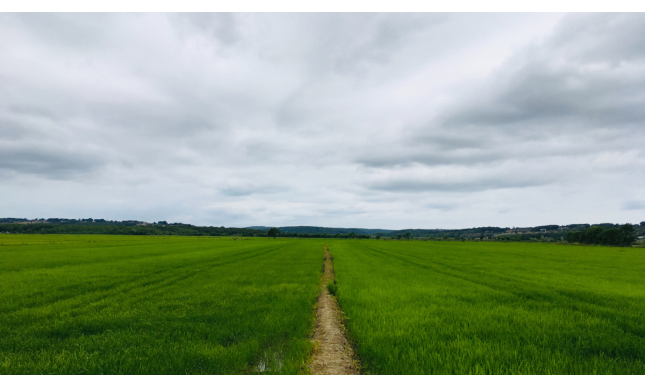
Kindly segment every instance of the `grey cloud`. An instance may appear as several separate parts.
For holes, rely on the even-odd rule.
[[[209,35],[214,37],[217,41],[226,45],[230,45],[238,42],[240,38],[236,14],[230,13],[181,13],[170,15],[170,19],[181,29],[192,27],[199,32],[204,32]]]
[[[421,150],[412,150],[401,155],[395,154],[388,154],[381,156],[376,155],[364,156],[355,161],[361,165],[373,168],[409,166],[416,164],[420,164],[432,166],[451,165],[474,165],[482,163],[489,163],[505,159],[506,155],[500,152],[480,151],[475,150],[471,151],[463,152],[435,151],[431,149],[425,149]]]
[[[425,205],[425,207],[430,209],[444,211],[451,211],[456,210],[459,206],[456,204],[431,203],[432,204]]]
[[[491,101],[484,99],[488,104],[461,108],[444,119],[443,125],[450,128],[508,126],[520,130],[535,130],[537,125],[562,130],[573,130],[639,123],[645,121],[645,113],[639,108],[645,100],[645,79],[643,71],[645,67],[640,65],[638,79],[617,75],[615,79],[602,79],[603,76],[612,78],[612,74],[585,74],[574,69],[563,68],[551,71],[546,64],[540,65],[532,64],[525,67],[508,79],[506,88],[496,92]]]
[[[373,189],[396,192],[433,192],[437,191],[442,192],[477,192],[498,189],[519,188],[534,187],[548,185],[557,179],[553,178],[542,178],[542,179],[524,175],[516,176],[504,176],[496,177],[472,178],[465,181],[455,181],[452,179],[445,179],[449,181],[438,179],[402,179],[394,178],[377,181],[366,184],[369,188]]]
[[[631,61],[645,58],[645,26],[642,22],[642,15],[631,13],[602,13],[598,14],[591,14],[569,15],[565,23],[561,23],[556,30],[552,42],[553,46],[560,50],[561,54],[583,61],[608,63],[618,67],[625,59]]]
[[[475,175],[485,173],[485,180],[474,177],[462,182],[426,181],[422,178],[393,179],[377,183],[366,183],[371,188],[399,192],[451,191],[458,192],[474,192],[500,188],[534,187],[560,180],[561,185],[568,178],[574,182],[577,176],[587,175],[600,179],[603,173],[624,173],[635,168],[641,168],[645,135],[641,128],[645,125],[645,40],[645,18],[639,14],[597,15],[577,15],[565,17],[551,36],[540,42],[531,44],[510,58],[484,82],[458,98],[431,121],[404,129],[399,141],[361,152],[355,159],[358,164],[374,170],[396,170],[424,166],[430,169],[443,166],[470,167]],[[529,163],[539,170],[541,176],[557,170],[558,178],[536,179],[530,173],[519,180],[508,177],[506,169],[499,167],[510,163],[519,166]],[[602,160],[610,152],[624,155],[630,152],[640,160],[613,168],[610,161],[604,166],[592,159]]]
[[[93,50],[107,43],[111,29],[115,27],[112,23],[114,16],[108,13],[76,13],[72,14],[64,13],[7,13],[1,16],[4,23],[21,24],[25,31],[47,41],[47,43],[52,45]]]
[[[550,159],[582,157],[601,152],[621,152],[632,144],[633,138],[639,134],[636,130],[623,130],[622,135],[617,136],[615,130],[595,130],[587,132],[584,136],[556,134],[542,128],[541,130],[523,132],[523,133],[496,131],[486,134],[475,131],[463,131],[459,134],[446,135],[442,134],[435,135],[427,134],[413,137],[410,141],[405,141],[403,146],[363,153],[356,160],[360,165],[371,168],[392,168],[409,167],[419,164],[431,167],[452,165],[461,167],[465,166],[493,168],[505,161],[542,163]]]
[[[239,183],[228,184],[220,190],[225,196],[247,196],[255,194],[268,194],[282,192],[286,192],[286,189],[274,186],[263,186],[247,182]]]
[[[311,76],[324,77],[335,74],[354,77],[358,79],[367,77],[374,66],[383,66],[391,62],[401,50],[406,48],[406,43],[418,36],[423,36],[424,31],[431,30],[448,20],[449,16],[442,14],[410,14],[406,13],[396,14],[360,13],[348,14],[340,13],[292,14],[277,14],[271,18],[254,19],[257,23],[256,27],[264,33],[276,33],[277,39],[284,39],[284,45],[276,46],[277,41],[262,48],[262,54],[275,60],[289,60],[300,63]]]
[[[43,148],[42,146],[28,147],[18,147],[9,143],[0,143],[0,169],[15,174],[33,174],[55,179],[68,179],[79,174],[87,174],[92,172],[105,165],[105,161],[98,155],[94,155],[86,151],[77,151],[66,149],[59,149]]]
[[[645,201],[643,200],[630,200],[625,202],[624,201],[622,208],[624,210],[645,210]]]
[[[621,179],[626,173],[636,177],[645,165],[643,124],[645,95],[644,24],[641,14],[560,15],[520,14],[2,14],[0,22],[0,212],[34,211],[10,216],[48,216],[41,213],[58,209],[72,217],[141,217],[220,225],[297,224],[393,228],[459,226],[459,222],[472,222],[472,207],[486,224],[503,224],[519,213],[547,224],[542,204],[573,218],[588,214],[592,202],[611,196],[615,202],[626,203],[645,188],[637,179]],[[577,199],[566,207],[558,207],[568,194]],[[613,198],[622,187],[633,196]],[[500,207],[515,209],[502,215]],[[595,208],[598,217],[607,215]]]
[[[469,165],[499,161],[505,158],[507,153],[493,147],[489,138],[475,133],[470,133],[466,135],[458,135],[446,133],[436,133],[417,136],[404,142],[404,147],[392,149],[382,153],[374,152],[362,155],[356,159],[357,163],[371,168],[409,166],[416,163],[427,165]]]
[[[411,35],[417,34],[424,29],[437,26],[446,20],[447,16],[443,14],[367,14],[363,19],[359,31],[363,29],[360,39],[347,39],[348,35],[356,32],[356,18],[349,15],[330,16],[328,24],[341,22],[346,28],[340,32],[346,36],[336,36],[337,43],[345,39],[350,44],[344,47],[340,45],[344,50],[336,53],[333,67],[340,71],[357,70],[369,63],[387,63],[397,52],[406,40],[411,38]]]
[[[501,67],[490,80],[490,88],[471,97],[475,101],[456,107],[439,121],[448,128],[471,127],[484,128],[488,127],[511,126],[513,130],[536,130],[536,126],[552,130],[586,130],[600,127],[617,126],[622,127],[628,124],[642,124],[645,120],[645,112],[641,107],[645,101],[645,25],[641,14],[631,14],[607,15],[597,15],[571,16],[562,22],[561,26],[550,39],[543,43],[533,45]]]

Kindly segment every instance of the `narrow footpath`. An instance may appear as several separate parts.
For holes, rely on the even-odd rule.
[[[335,298],[328,293],[327,283],[334,280],[333,258],[325,245],[324,250],[324,272],[322,278],[322,286],[321,293],[318,299],[316,326],[313,341],[318,343],[310,367],[311,373],[315,375],[359,375],[354,357],[353,350],[348,341],[341,323],[341,313]]]

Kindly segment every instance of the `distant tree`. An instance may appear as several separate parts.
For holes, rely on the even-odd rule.
[[[356,238],[356,234],[354,232],[350,232],[347,237],[350,238]]]
[[[268,236],[269,238],[272,237],[275,239],[280,233],[280,230],[278,228],[272,227],[268,232]]]
[[[589,228],[583,233],[583,234],[581,242],[584,243],[592,244],[597,243],[598,240],[601,233],[605,230],[603,227],[597,226],[593,226]]]
[[[641,222],[640,221],[640,226],[645,227],[645,221]]]
[[[376,235],[375,239],[376,238],[378,240],[380,240],[381,236],[380,235]]]
[[[411,234],[408,232],[407,231],[404,235],[405,239],[409,240],[410,238],[411,240]]]
[[[630,224],[626,224],[618,228],[611,228],[607,229],[601,226],[593,226],[583,231],[576,231],[567,233],[567,241],[572,242],[576,242],[588,244],[596,244],[620,246],[628,246],[636,240],[634,233],[634,227]]]
[[[403,236],[401,234],[397,234],[396,238],[397,240],[401,240]]]
[[[628,223],[620,227],[620,231],[622,235],[622,244],[628,246],[636,240],[636,238],[634,235],[634,226]]]

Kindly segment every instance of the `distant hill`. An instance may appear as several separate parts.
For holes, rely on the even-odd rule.
[[[479,227],[463,229],[404,229],[400,230],[355,228],[342,228],[307,226],[293,226],[279,227],[283,237],[325,238],[329,237],[366,239],[379,237],[390,238],[419,238],[507,240],[517,241],[524,240],[534,241],[538,240],[557,241],[566,240],[568,233],[585,231],[592,226],[598,226],[604,229],[618,229],[622,225],[609,223],[593,224],[546,225],[533,227],[508,228],[494,227]],[[130,235],[173,235],[218,236],[267,236],[268,226],[255,226],[243,228],[223,227],[208,227],[162,221],[149,223],[135,220],[116,221],[90,218],[84,219],[49,218],[32,219],[22,218],[0,218],[0,233],[47,234],[107,234]],[[639,237],[645,236],[645,221],[634,225],[634,233]]]
[[[329,235],[342,234],[349,234],[351,233],[372,235],[378,233],[386,234],[393,232],[393,230],[377,229],[351,228],[334,228],[311,226],[288,226],[286,227],[276,227],[283,233],[313,234],[323,234],[325,233]],[[262,226],[252,226],[246,228],[265,231],[270,229],[270,227]]]
[[[165,221],[150,223],[132,220],[128,221],[106,221],[102,219],[66,219],[54,218],[46,219],[0,218],[0,233],[21,234],[92,234],[115,235],[172,235],[195,236],[233,236],[266,237],[267,231],[244,228],[202,227],[179,223],[169,223]]]

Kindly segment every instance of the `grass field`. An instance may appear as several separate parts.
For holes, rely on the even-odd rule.
[[[347,241],[330,241],[329,249],[333,255],[341,307],[348,317],[347,324],[366,373],[382,374],[645,374],[645,249],[571,246],[526,243]]]
[[[262,239],[240,240],[188,237],[78,236],[36,236],[0,235],[0,374],[194,374],[303,373],[311,350],[309,338],[313,306],[318,292],[324,241],[281,239],[273,240]]]
[[[183,237],[0,235],[0,374],[201,374],[306,373],[311,351],[312,310],[319,290],[324,240]],[[329,240],[329,248],[334,257],[338,297],[366,374],[645,374],[645,249],[571,246],[527,243]]]

